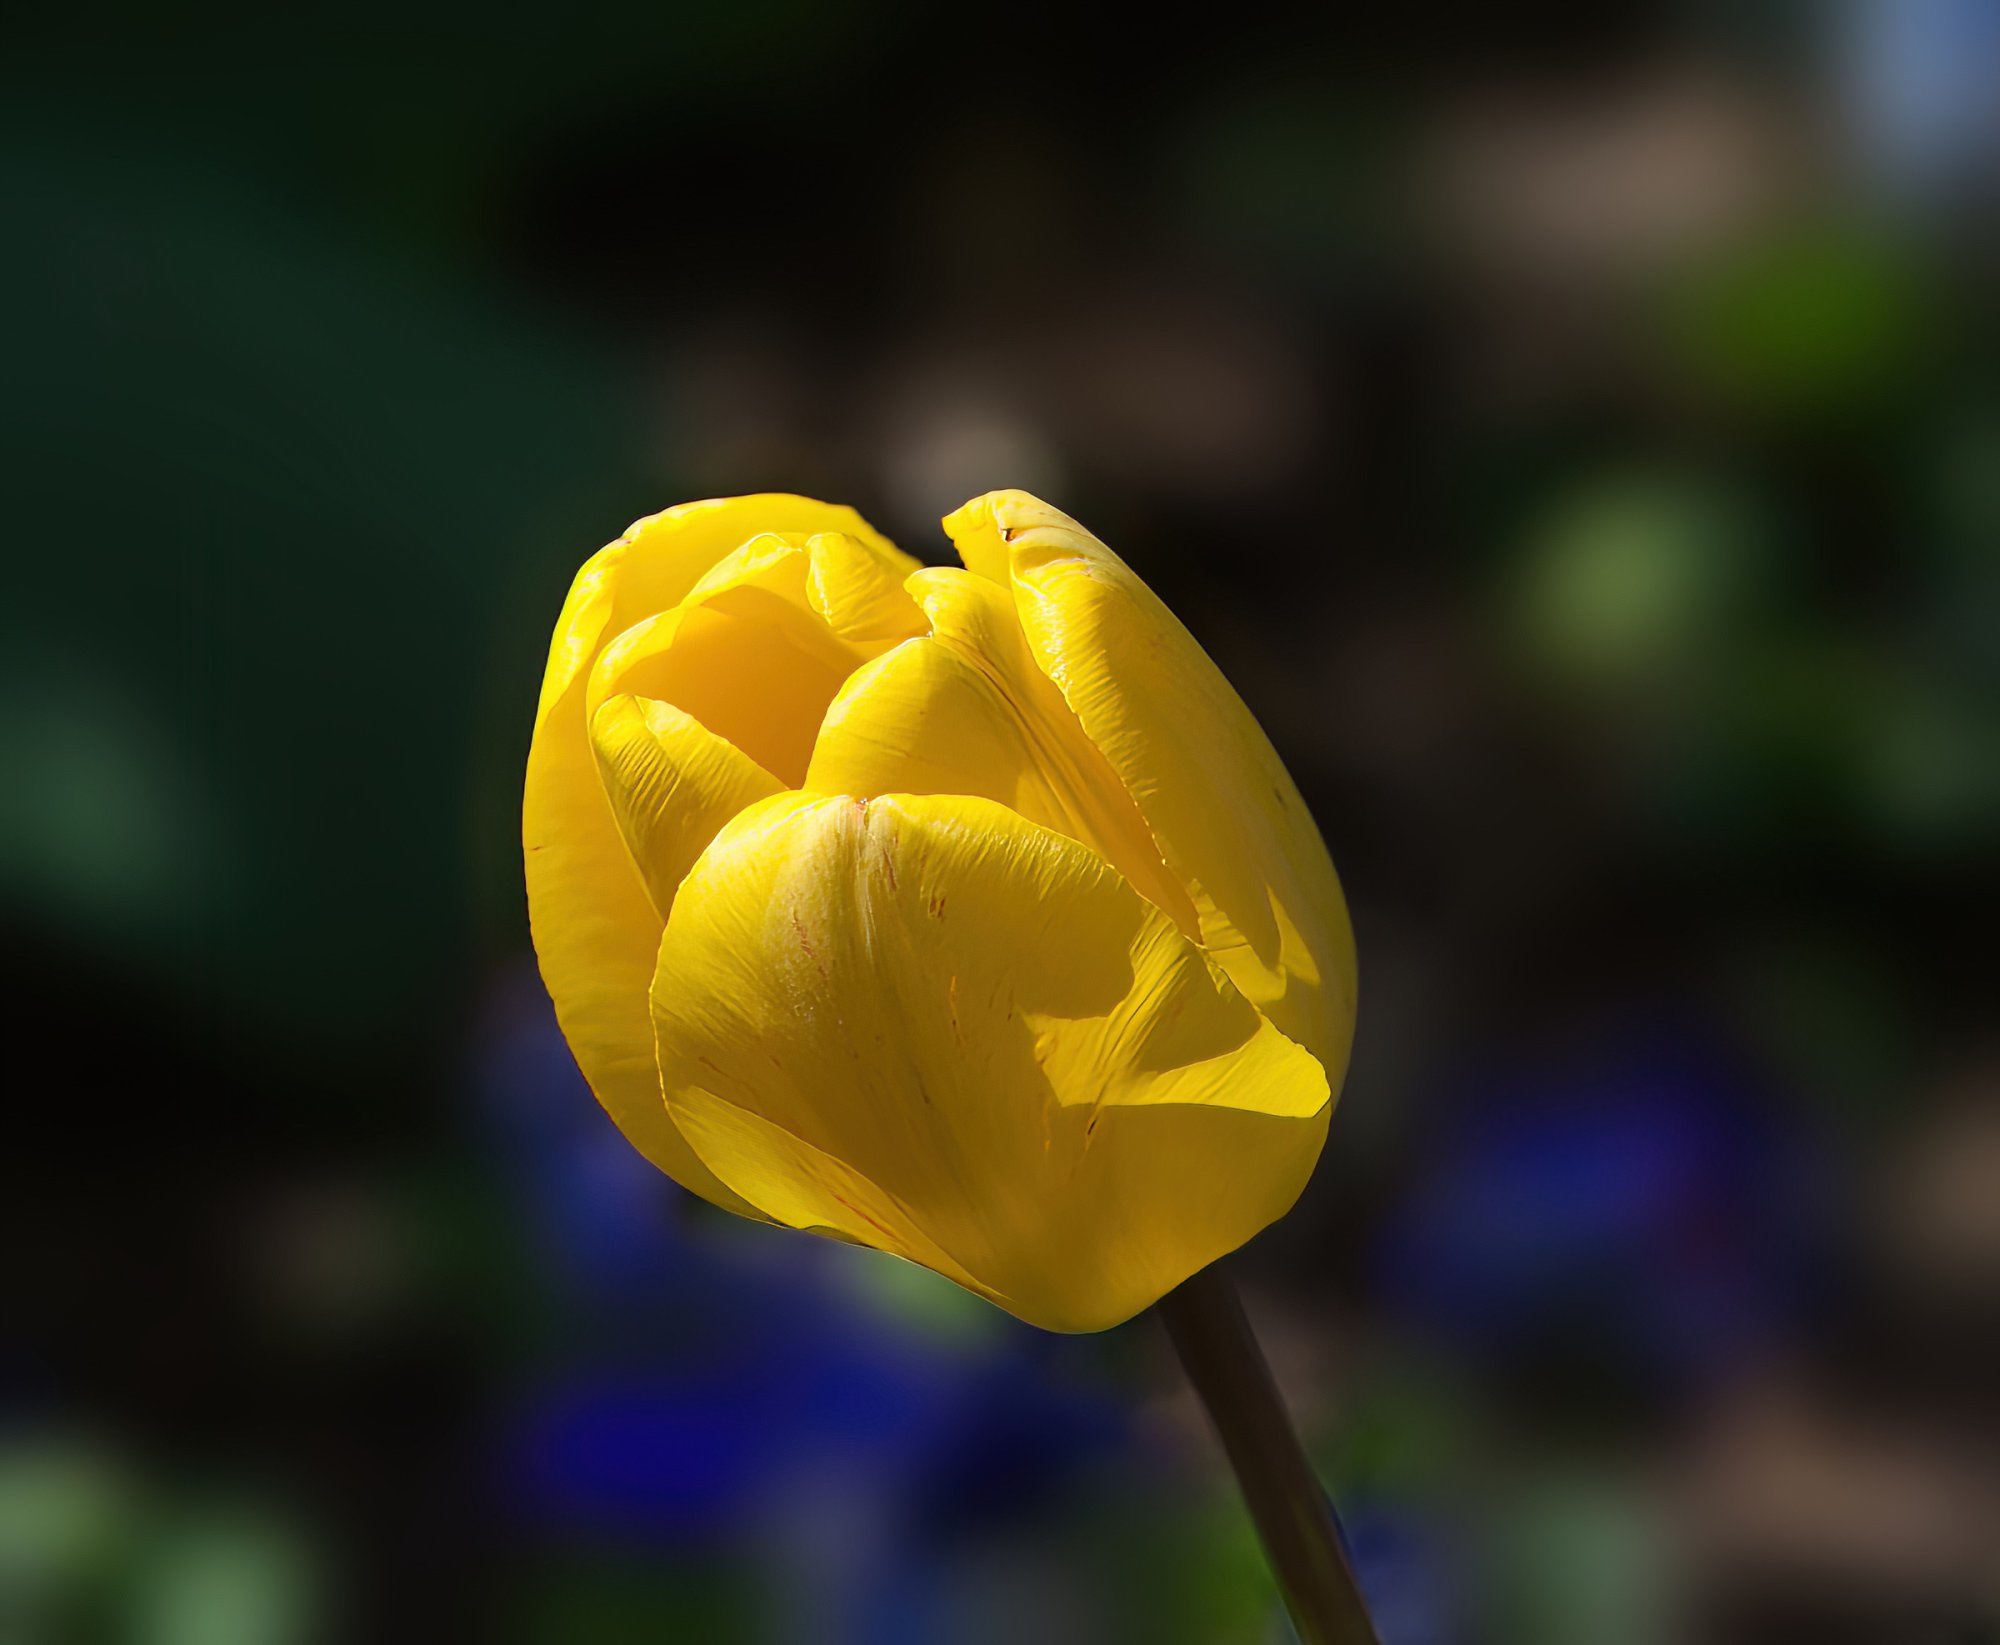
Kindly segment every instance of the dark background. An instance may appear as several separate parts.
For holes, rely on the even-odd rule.
[[[1995,325],[2000,6],[1977,0],[1433,12],[1278,27],[1231,8],[1122,21],[1049,7],[958,8],[947,31],[861,4],[423,4],[328,11],[44,7],[7,25],[0,138],[7,594],[0,648],[0,890],[8,916],[8,1123],[0,1160],[0,1639],[222,1645],[333,1641],[1261,1641],[1284,1637],[1246,1521],[1150,1319],[1095,1338],[1048,1338],[900,1263],[712,1215],[633,1156],[580,1087],[531,968],[517,862],[518,783],[547,634],[575,565],[635,516],[685,498],[779,487],[851,502],[919,556],[945,557],[937,516],[992,486],[1036,489],[1110,540],[1184,617],[1260,715],[1318,815],[1352,899],[1364,979],[1357,1055],[1320,1172],[1296,1212],[1232,1263],[1339,1506],[1387,1644],[1984,1643],[2000,1639],[2000,1054],[1992,1005],[2000,739],[2000,342]]]

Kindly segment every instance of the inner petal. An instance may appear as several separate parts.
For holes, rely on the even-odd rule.
[[[878,658],[848,680],[827,713],[803,786],[812,791],[870,797],[886,793],[963,794],[996,800],[1026,818],[1091,846],[1191,937],[1200,930],[1188,892],[1169,871],[1124,784],[1086,737],[1054,685],[1036,668],[1006,592],[966,570],[934,567],[908,579],[930,620],[933,633]]]
[[[667,916],[681,879],[724,824],[752,803],[782,790],[779,781],[726,739],[715,734],[684,711],[661,701],[619,695],[608,699],[594,717],[591,734],[600,776],[620,833],[662,921]]]
[[[820,721],[847,674],[862,660],[832,638],[821,624],[793,608],[781,606],[751,615],[709,607],[692,609],[679,626],[672,643],[627,678],[625,689],[678,706],[790,786],[803,780]]]
[[[592,682],[592,708],[620,693],[672,704],[792,788],[803,782],[823,716],[842,684],[856,668],[923,625],[920,611],[900,592],[899,570],[853,539],[830,536],[810,539],[762,538],[745,545],[704,577],[680,606],[631,628],[605,651]],[[865,623],[849,620],[854,611],[866,612]]]

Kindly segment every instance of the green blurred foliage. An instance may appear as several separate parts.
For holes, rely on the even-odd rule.
[[[550,558],[581,557],[623,508],[638,512],[634,421],[608,360],[494,294],[472,293],[315,222],[284,197],[165,151],[138,158],[103,133],[82,144],[59,128],[7,152],[0,198],[31,252],[0,270],[0,312],[12,318],[12,392],[5,398],[13,531],[36,550],[12,558],[0,731],[24,780],[1,811],[7,897],[59,928],[78,923],[159,979],[269,1028],[342,1038],[407,1028],[430,1014],[423,984],[460,953],[474,885],[498,925],[518,918],[494,866],[512,854],[505,791],[466,792],[508,761],[533,694],[515,662],[561,596]]]
[[[1757,241],[1686,271],[1665,303],[1665,322],[1671,354],[1694,388],[1720,406],[1811,423],[1859,416],[1875,419],[1910,400],[1946,362],[1949,327],[1940,317],[1945,297],[1936,287],[1932,270],[1913,249],[1881,233],[1878,224],[1806,225]]]

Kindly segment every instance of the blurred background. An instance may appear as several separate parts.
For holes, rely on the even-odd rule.
[[[1386,1645],[1973,1645],[2000,1640],[2000,1040],[1992,947],[2000,856],[2000,4],[1985,0],[1493,9],[1298,25],[977,5],[921,29],[887,6],[767,0],[221,9],[200,19],[111,0],[14,16],[0,67],[7,597],[0,605],[0,849],[11,1115],[0,1165],[0,1641],[236,1645],[353,1641],[1260,1642],[1289,1638],[1221,1460],[1150,1317],[1095,1338],[1046,1337],[900,1263],[715,1215],[647,1169],[595,1109],[556,1034],[528,950],[517,850],[519,780],[548,632],[575,566],[634,517],[687,497],[782,487],[853,503],[919,556],[946,558],[938,515],[991,486],[1038,490],[1110,540],[1182,615],[1260,715],[1313,806],[1349,889],[1363,962],[1359,1047],[1323,1164],[1297,1211],[1231,1263],[1346,1524]]]

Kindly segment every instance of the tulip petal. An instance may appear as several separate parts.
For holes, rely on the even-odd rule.
[[[783,790],[783,784],[733,745],[672,704],[620,694],[607,699],[592,718],[592,742],[617,824],[662,922],[683,877],[724,824],[748,806]]]
[[[695,1086],[679,1090],[672,1108],[676,1122],[695,1150],[724,1178],[749,1178],[758,1182],[762,1209],[771,1220],[791,1227],[825,1234],[914,1261],[1004,1305],[1004,1300],[969,1273],[919,1226],[911,1211],[853,1169],[764,1117]]]
[[[869,800],[787,793],[757,804],[728,824],[680,885],[660,948],[653,1003],[663,1089],[681,1130],[720,1180],[775,1221],[830,1230],[930,1265],[1049,1329],[1097,1330],[1127,1317],[1285,1212],[1307,1181],[1325,1133],[1329,1088],[1319,1063],[1264,1019],[1172,921],[1089,848],[980,797],[895,795]]]
[[[634,522],[620,538],[600,550],[578,570],[557,623],[541,694],[538,721],[585,675],[602,646],[636,622],[678,604],[718,560],[753,537],[766,533],[795,534],[838,533],[864,545],[907,576],[921,565],[878,534],[853,509],[794,495],[773,493],[685,503]]]
[[[829,708],[803,786],[810,791],[870,797],[884,793],[967,794],[996,800],[1028,819],[1090,845],[1191,936],[1199,931],[1194,905],[1165,864],[1131,797],[1032,658],[1006,593],[959,567],[921,570],[908,581],[931,623],[932,636],[899,647],[853,674]]]
[[[642,618],[679,603],[712,564],[761,531],[840,532],[872,546],[908,574],[918,562],[899,554],[849,509],[794,496],[764,495],[687,504],[640,521],[580,569],[555,629],[529,756],[523,808],[523,845],[530,914],[536,951],[563,1032],[598,1099],[641,1153],[684,1185],[729,1209],[756,1214],[703,1166],[674,1128],[661,1099],[647,1000],[662,924],[626,849],[598,775],[585,710],[586,680],[603,646]]]
[[[592,671],[588,700],[592,715],[611,694],[632,694],[672,703],[789,784],[803,779],[825,711],[847,677],[862,663],[923,628],[923,617],[890,567],[852,539],[763,536],[746,543],[708,570],[679,605],[635,625],[606,647]]]
[[[825,532],[809,537],[803,545],[808,559],[807,597],[835,635],[852,646],[870,650],[881,643],[895,643],[923,630],[923,616],[905,584],[917,567],[910,557],[889,547],[847,533]]]
[[[1166,862],[1187,888],[1198,911],[1203,944],[1248,999],[1321,1059],[1338,1089],[1351,1044],[1355,994],[1354,944],[1340,888],[1320,835],[1282,762],[1238,695],[1180,622],[1118,556],[1065,515],[1023,492],[995,492],[974,500],[944,522],[969,569],[1011,592],[1035,657],[1136,801]]]

